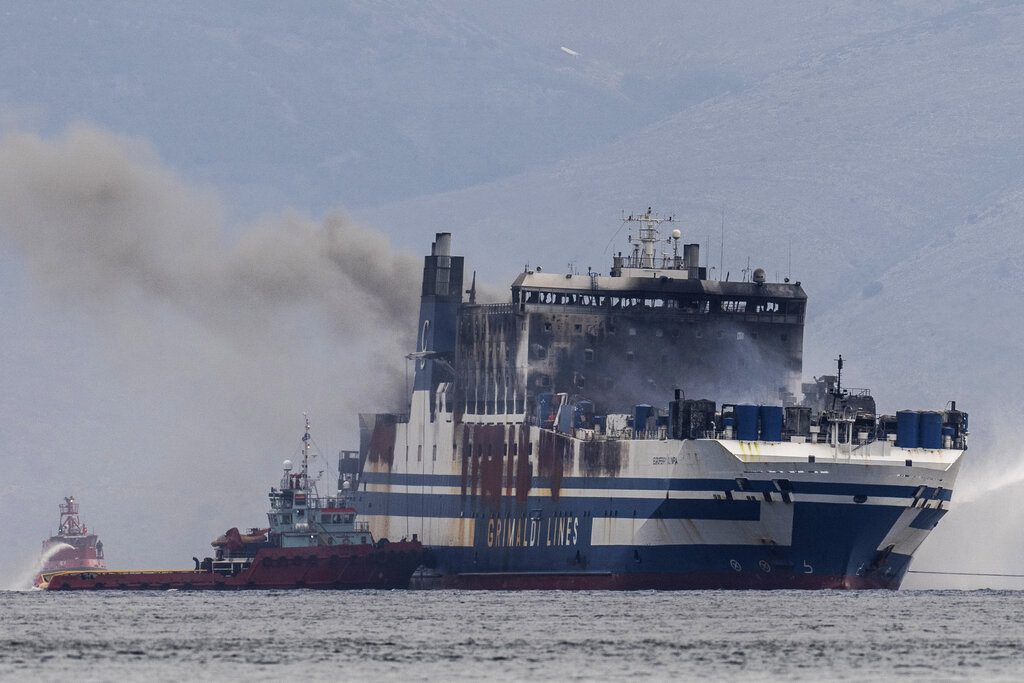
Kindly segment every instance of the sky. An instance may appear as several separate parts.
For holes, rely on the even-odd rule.
[[[1019,229],[1024,212],[1024,8],[1019,2],[787,2],[595,3],[356,2],[281,6],[273,3],[11,3],[0,6],[0,397],[0,514],[5,519],[0,578],[17,576],[57,521],[57,502],[71,492],[80,498],[84,521],[102,533],[113,565],[178,567],[229,525],[257,525],[281,461],[297,452],[305,411],[325,457],[358,444],[356,412],[391,408],[401,402],[422,257],[437,231],[452,230],[455,248],[497,298],[526,263],[551,269],[607,270],[621,215],[652,206],[679,219],[686,239],[703,243],[708,264],[735,277],[747,264],[801,280],[811,300],[805,342],[805,376],[826,374],[842,352],[851,384],[870,387],[883,410],[941,407],[952,399],[972,414],[972,442],[958,494],[969,501],[947,517],[920,552],[917,567],[1020,573],[1024,553],[1012,539],[1021,485],[1018,364],[1024,330],[1024,305],[1018,296],[1024,255]]]

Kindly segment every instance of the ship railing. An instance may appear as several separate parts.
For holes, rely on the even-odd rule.
[[[471,305],[467,304],[465,307],[470,309],[479,310],[488,314],[492,313],[496,314],[513,313],[515,312],[515,304],[511,303],[495,303],[491,304],[475,304]]]
[[[369,521],[356,521],[354,524],[354,530],[357,532],[369,532]]]

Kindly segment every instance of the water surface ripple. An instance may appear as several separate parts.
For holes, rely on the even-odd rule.
[[[527,592],[371,591],[349,592],[277,591],[218,593],[169,591],[140,593],[105,592],[85,593],[0,592],[0,676],[6,679],[145,680],[219,679],[400,680],[572,680],[697,678],[847,680],[874,678],[913,680],[1024,679],[1024,591],[732,592]]]

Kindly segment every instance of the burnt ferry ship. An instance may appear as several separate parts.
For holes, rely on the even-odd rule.
[[[414,382],[407,414],[361,414],[360,484],[353,501],[376,536],[417,536],[428,549],[414,586],[498,589],[898,588],[918,547],[948,510],[967,435],[967,415],[951,403],[944,409],[879,415],[869,390],[843,389],[840,373],[801,385],[803,330],[808,298],[799,282],[769,282],[760,268],[738,281],[709,278],[697,244],[682,244],[672,221],[648,211],[625,219],[632,251],[614,256],[609,274],[550,273],[528,268],[513,281],[510,302],[477,304],[474,285],[464,292],[464,258],[451,254],[451,234],[439,232],[424,265]]]

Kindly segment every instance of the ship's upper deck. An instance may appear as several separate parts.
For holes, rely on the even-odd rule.
[[[552,306],[568,306],[588,308],[596,312],[601,310],[644,309],[706,314],[737,314],[765,316],[776,318],[792,318],[791,322],[802,322],[807,296],[799,283],[735,282],[689,278],[668,277],[655,270],[647,277],[634,276],[565,275],[528,271],[519,275],[512,286],[512,303],[525,308]]]

